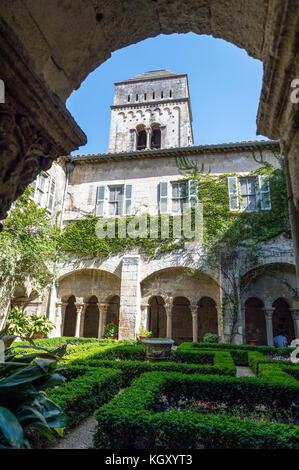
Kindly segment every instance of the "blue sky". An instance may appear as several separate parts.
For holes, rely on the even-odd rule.
[[[194,145],[266,139],[262,136],[256,136],[256,118],[262,82],[263,70],[261,62],[248,56],[246,51],[220,39],[188,33],[184,34],[163,35],[143,41],[117,51],[104,63],[87,77],[79,89],[73,92],[67,102],[67,107],[87,136],[89,143],[71,154],[107,153],[110,123],[110,106],[113,102],[114,90],[114,82],[121,81],[150,70],[167,69],[177,73],[188,73],[193,119]]]

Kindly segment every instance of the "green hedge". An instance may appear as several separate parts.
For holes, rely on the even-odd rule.
[[[120,370],[97,369],[84,367],[79,371],[72,372],[75,378],[57,388],[47,390],[47,396],[60,406],[68,418],[68,428],[75,426],[84,418],[92,414],[96,408],[112,399],[117,393],[121,385],[121,374]],[[67,377],[67,370],[65,375]]]
[[[299,448],[299,427],[273,423],[255,423],[247,419],[225,416],[195,414],[188,411],[179,412],[175,410],[164,413],[154,413],[155,406],[161,395],[165,394],[177,398],[187,396],[192,396],[202,399],[231,403],[271,404],[276,392],[275,386],[254,378],[243,378],[239,379],[223,376],[185,375],[173,372],[153,372],[144,374],[134,380],[131,386],[109,403],[101,407],[95,414],[98,424],[94,439],[94,447],[119,449],[130,448],[148,448],[183,449],[203,446],[207,448]]]
[[[195,374],[226,375],[235,376],[236,369],[230,354],[220,352],[218,353],[213,353],[214,359],[214,366],[187,364],[180,364],[173,362],[161,362],[153,363],[142,361],[122,361],[100,360],[88,361],[88,367],[111,368],[115,368],[122,371],[122,385],[127,386],[138,376],[145,372],[158,371],[170,371],[179,372],[185,374]],[[75,365],[67,367],[63,374],[68,378],[76,376],[76,374],[83,374],[85,369],[85,360],[78,360]]]
[[[259,352],[265,355],[278,355],[284,357],[289,357],[291,353],[295,348],[277,348],[270,346],[263,346],[241,345],[236,345],[228,343],[209,343],[183,342],[178,348],[178,350],[183,349],[201,348],[206,349],[214,348],[218,349],[248,351],[255,352]]]

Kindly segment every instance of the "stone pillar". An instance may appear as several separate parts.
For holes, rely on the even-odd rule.
[[[141,304],[141,317],[140,326],[145,329],[150,329],[149,321],[149,317],[148,312],[149,304]]]
[[[120,301],[119,330],[119,339],[136,339],[136,333],[139,328],[141,312],[140,303],[141,296],[140,293],[140,277],[139,273],[140,265],[140,255],[127,255],[123,257],[122,264],[121,284]]]
[[[294,324],[295,335],[295,339],[299,339],[299,307],[295,308],[290,308],[291,313]]]
[[[190,308],[192,316],[192,322],[193,338],[193,342],[198,342],[198,305],[191,305]]]
[[[150,144],[151,130],[150,128],[146,128],[146,150],[150,149]]]
[[[64,324],[65,318],[65,314],[67,303],[63,302],[56,302],[56,318],[55,322],[56,326],[56,333],[58,337],[63,335]]]
[[[167,319],[166,334],[167,338],[173,339],[172,338],[172,304],[166,304],[164,305]]]
[[[83,328],[84,322],[83,320],[84,314],[87,304],[82,302],[76,302],[75,304],[77,312],[76,322],[75,337],[78,337],[83,336]]]
[[[98,303],[99,313],[99,323],[98,334],[98,338],[103,338],[105,333],[105,331],[104,329],[106,324],[107,318],[107,313],[109,305],[110,304],[104,303]]]
[[[265,308],[264,311],[266,323],[267,341],[268,346],[272,346],[274,345],[273,340],[273,323],[272,321],[273,313],[275,309],[273,308]]]

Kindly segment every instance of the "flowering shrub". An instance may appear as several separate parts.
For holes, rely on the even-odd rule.
[[[268,356],[268,359],[273,360],[278,360],[291,361],[291,357],[275,356]]]
[[[115,321],[112,321],[106,325],[105,328],[105,336],[106,338],[111,337],[117,337],[118,333],[118,325],[113,322]]]

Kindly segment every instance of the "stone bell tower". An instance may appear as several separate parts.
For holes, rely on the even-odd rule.
[[[162,148],[185,147],[193,145],[192,116],[187,74],[176,74],[167,70],[158,70],[147,72],[122,82],[115,83],[114,103],[111,107],[111,119],[109,143],[109,153],[128,152]]]

